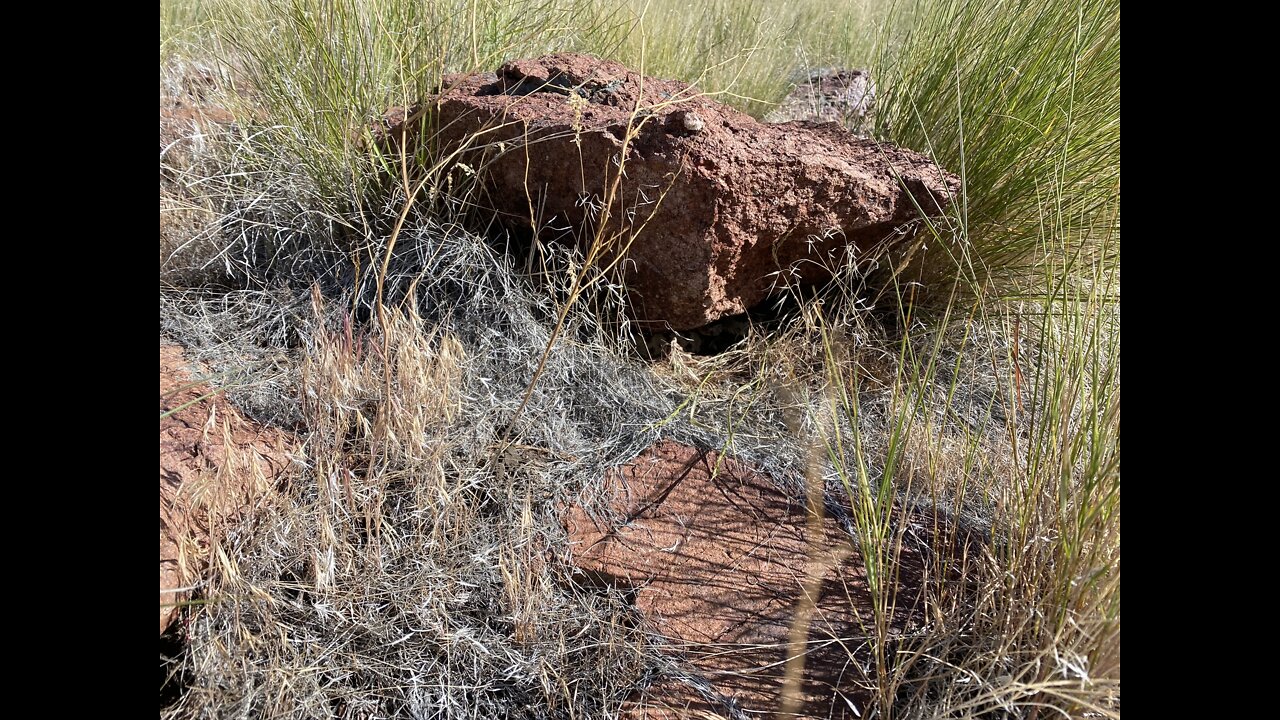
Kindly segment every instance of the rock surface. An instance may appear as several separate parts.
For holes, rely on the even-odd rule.
[[[876,85],[869,72],[863,69],[819,68],[807,72],[777,108],[764,117],[765,122],[774,123],[798,120],[839,123],[851,131],[860,134],[869,129],[875,107]]]
[[[801,123],[764,124],[680,82],[643,77],[619,64],[575,53],[505,63],[497,72],[447,77],[443,91],[419,108],[389,114],[387,135],[393,145],[402,137],[414,144],[423,128],[434,128],[442,152],[460,149],[458,179],[476,170],[483,182],[478,202],[495,209],[509,226],[538,229],[544,235],[598,247],[604,265],[626,252],[620,267],[638,321],[644,328],[692,329],[753,307],[787,281],[816,282],[829,278],[851,247],[864,250],[893,235],[896,229],[918,217],[917,205],[930,214],[940,212],[959,187],[958,178],[915,152],[856,138],[839,128]]]
[[[574,563],[590,581],[633,591],[636,608],[702,676],[685,683],[663,680],[631,699],[627,709],[630,718],[731,717],[735,707],[753,717],[778,710],[791,627],[810,571],[823,579],[808,632],[801,717],[855,717],[866,709],[861,662],[866,660],[863,640],[871,632],[873,612],[865,570],[850,537],[837,520],[827,516],[817,525],[808,524],[803,500],[791,501],[766,478],[738,460],[664,440],[609,477],[605,489],[609,517],[600,517],[577,505],[564,514]],[[898,630],[919,619],[923,566],[920,546],[904,542],[892,627]]]
[[[277,483],[287,465],[291,441],[285,433],[262,427],[244,418],[219,395],[210,396],[210,386],[192,381],[181,348],[160,341],[160,412],[169,414],[160,419],[160,634],[164,633],[177,612],[180,603],[190,596],[186,589],[199,581],[206,569],[211,536],[223,530]]]

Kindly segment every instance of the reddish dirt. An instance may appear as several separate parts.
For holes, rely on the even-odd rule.
[[[815,282],[827,279],[853,248],[866,251],[918,216],[917,205],[930,214],[940,213],[959,188],[959,179],[916,152],[857,138],[837,126],[799,123],[764,124],[677,81],[645,78],[619,64],[575,53],[505,63],[498,72],[446,77],[443,92],[416,109],[389,113],[384,137],[394,144],[403,136],[413,144],[424,127],[435,129],[440,150],[465,149],[458,158],[469,170],[454,169],[455,181],[465,181],[477,169],[484,182],[481,198],[514,228],[537,227],[548,236],[579,243],[593,243],[609,198],[609,222],[603,235],[606,262],[630,243],[622,269],[637,319],[650,329],[693,329],[759,304],[784,281]],[[620,161],[625,162],[625,179],[611,194]]]
[[[194,383],[181,349],[162,340],[160,346],[160,413],[173,412],[160,420],[160,631],[162,635],[190,593],[181,589],[197,584],[208,566],[211,540],[277,485],[287,467],[292,438],[284,432],[262,427],[244,418],[206,383]]]
[[[219,79],[212,70],[188,63],[179,77],[165,83],[163,70],[160,100],[160,147],[162,153],[171,146],[190,142],[191,136],[197,133],[208,133],[233,122],[234,116],[214,100],[221,91]]]
[[[187,145],[191,144],[191,137],[197,133],[208,134],[232,122],[234,118],[228,110],[214,105],[200,104],[179,98],[162,98],[160,102],[160,152],[173,152],[174,147],[180,147],[185,150]]]
[[[801,716],[819,718],[857,717],[850,707],[866,710],[865,676],[858,666],[866,660],[864,640],[871,632],[872,606],[863,563],[841,523],[828,516],[811,526],[803,502],[791,502],[769,479],[733,458],[664,440],[609,476],[605,490],[612,519],[597,517],[578,505],[564,515],[574,563],[590,581],[633,591],[637,609],[702,675],[709,689],[699,693],[692,684],[663,681],[630,700],[629,718],[691,718],[703,713],[727,713],[729,707],[772,714],[779,707],[791,628],[808,574],[821,575],[821,588],[808,630]],[[897,633],[920,621],[924,563],[921,546],[904,541],[892,628]]]

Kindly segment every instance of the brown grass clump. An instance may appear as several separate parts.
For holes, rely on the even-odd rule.
[[[585,708],[620,699],[642,670],[644,641],[624,606],[594,594],[577,592],[555,554],[554,528],[533,485],[539,474],[524,466],[498,474],[466,429],[468,412],[477,412],[462,377],[469,356],[456,336],[430,328],[411,312],[388,312],[385,326],[358,326],[340,312],[335,323],[322,323],[312,335],[300,373],[308,433],[284,500],[231,535],[216,553],[224,558],[207,592],[207,604],[193,620],[184,673],[191,685],[167,714],[179,716],[234,709],[265,717],[407,715],[442,712],[452,717],[493,717],[517,707]],[[334,317],[317,293],[313,310],[317,317]]]

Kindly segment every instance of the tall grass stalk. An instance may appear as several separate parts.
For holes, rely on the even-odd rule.
[[[932,278],[962,274],[978,287],[994,281],[997,292],[1008,297],[1036,290],[1044,263],[1118,264],[1118,244],[1105,241],[1118,226],[1120,127],[1120,12],[1116,0],[1078,0],[1066,3],[1030,3],[1013,0],[973,3],[956,0],[924,0],[901,5],[910,15],[903,38],[882,45],[878,73],[884,88],[877,117],[879,135],[932,154],[941,164],[964,174],[965,247],[934,247],[924,267]],[[1042,210],[1051,204],[1053,217],[1070,219],[1072,229],[1048,258],[1040,242]]]
[[[876,691],[881,717],[913,717],[922,712],[977,716],[1000,710],[1031,718],[1047,711],[1063,717],[1092,712],[1114,717],[1119,685],[1120,619],[1119,317],[1108,267],[1096,262],[1082,283],[1064,283],[1055,271],[1045,274],[1046,288],[1037,300],[995,305],[979,298],[964,317],[917,322],[906,316],[889,404],[889,429],[864,438],[860,368],[832,346],[826,322],[819,319],[838,421],[829,423],[830,459],[847,493],[872,600]],[[927,626],[904,637],[895,622],[904,577],[900,559],[909,506],[935,508],[934,560],[926,573]],[[981,366],[983,354],[1003,387],[989,402],[985,427],[958,409],[968,384],[962,364]],[[1004,328],[999,343],[984,345],[968,332],[975,322]],[[965,537],[975,528],[963,519],[975,509],[984,520],[982,553]],[[960,336],[948,338],[938,328],[960,328]],[[950,368],[939,362],[951,352],[958,358]],[[959,309],[954,298],[945,313]]]
[[[242,74],[254,111],[269,122],[258,144],[275,148],[281,164],[298,170],[343,214],[383,209],[375,200],[396,190],[383,177],[370,136],[390,107],[409,107],[437,88],[445,71],[491,70],[509,57],[564,48],[587,13],[580,13],[581,3],[553,0],[517,3],[476,0],[410,2],[399,0],[245,0],[220,6],[219,35]]]

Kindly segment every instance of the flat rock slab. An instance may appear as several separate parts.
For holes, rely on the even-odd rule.
[[[864,69],[818,68],[805,73],[803,81],[797,83],[780,105],[764,117],[764,121],[772,123],[799,120],[818,122],[838,123],[853,132],[861,134],[869,128],[875,107],[876,85],[869,72]]]
[[[261,426],[245,418],[207,384],[192,380],[180,347],[161,341],[160,350],[160,633],[164,634],[182,602],[190,596],[189,588],[200,581],[207,567],[211,537],[236,521],[267,491],[276,486],[286,467],[293,439],[286,433]]]
[[[734,708],[752,713],[773,713],[779,708],[791,630],[809,575],[822,577],[807,636],[802,717],[857,717],[851,708],[865,711],[864,672],[866,638],[873,636],[872,607],[864,567],[851,538],[834,518],[809,523],[803,501],[790,501],[769,479],[733,458],[664,440],[609,476],[605,485],[606,517],[597,516],[580,505],[570,508],[565,516],[574,565],[591,581],[632,591],[637,609],[702,676],[703,685],[664,681],[632,699],[627,709],[631,718],[728,717]],[[918,616],[919,573],[904,573],[899,582],[895,628]],[[904,549],[901,565],[919,567],[919,555]]]
[[[682,82],[644,77],[620,64],[576,53],[508,62],[495,72],[446,77],[443,91],[418,108],[390,113],[386,137],[416,143],[427,131],[441,154],[459,152],[451,159],[480,174],[482,193],[475,201],[494,210],[510,226],[536,229],[545,235],[597,248],[603,265],[626,254],[619,266],[638,322],[649,329],[692,329],[754,307],[785,283],[827,280],[853,249],[866,251],[921,214],[940,214],[959,189],[959,179],[916,152],[857,138],[833,125],[761,123]]]

